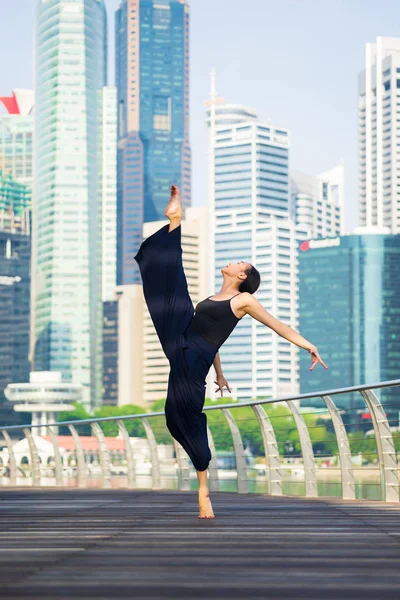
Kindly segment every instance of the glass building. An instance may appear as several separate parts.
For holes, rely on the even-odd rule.
[[[31,190],[25,185],[14,181],[10,174],[6,174],[0,167],[0,231],[19,232],[30,235],[30,218],[31,196]]]
[[[325,369],[319,365],[310,373],[310,358],[307,352],[300,353],[300,393],[326,390],[397,379],[399,375],[400,351],[400,236],[375,233],[306,241],[302,243],[299,263],[300,273],[300,332],[317,347],[329,370]],[[347,397],[336,396],[335,401],[340,407],[347,408],[366,407],[360,395],[351,394]],[[381,401],[389,401],[399,390],[389,388],[380,392]]]
[[[118,105],[118,266],[117,280],[119,284],[140,283],[140,274],[133,258],[142,240],[142,223],[162,220],[169,197],[171,184],[176,183],[181,189],[184,208],[190,205],[191,182],[191,157],[189,141],[189,7],[186,0],[122,0],[116,15],[116,78]]]
[[[102,375],[102,285],[101,275],[102,255],[102,211],[99,186],[99,121],[100,90],[106,85],[106,59],[107,47],[106,13],[103,0],[40,0],[38,4],[36,31],[35,190],[33,210],[34,362],[35,370],[49,370],[62,372],[64,380],[83,385],[85,405],[95,405],[101,401]]]
[[[0,423],[7,424],[26,422],[26,415],[18,415],[4,396],[4,391],[8,384],[18,382],[29,382],[30,363],[28,359],[29,353],[30,327],[30,275],[31,241],[30,236],[8,231],[0,231]]]
[[[263,282],[255,295],[267,310],[276,317],[294,328],[298,325],[298,286],[297,274],[298,246],[307,231],[289,219],[289,132],[268,122],[260,122],[253,110],[245,107],[218,102],[212,89],[207,116],[210,146],[210,269],[209,294],[215,293],[223,283],[221,269],[229,262],[243,260],[256,266]],[[233,395],[241,400],[298,393],[297,348],[254,319],[249,317],[242,320],[220,350],[224,373],[231,387]]]

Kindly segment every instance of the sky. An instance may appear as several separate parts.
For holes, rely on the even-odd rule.
[[[289,129],[291,136],[290,164],[293,169],[316,175],[343,160],[345,169],[345,230],[350,232],[358,223],[357,146],[357,75],[364,67],[366,42],[374,42],[377,36],[396,37],[400,35],[400,5],[396,0],[316,0],[189,0],[191,12],[190,49],[190,90],[191,102],[190,131],[193,161],[193,206],[207,204],[207,135],[204,103],[209,95],[209,73],[214,67],[217,75],[217,92],[228,102],[244,104],[256,109],[262,119],[270,119],[275,124]],[[0,68],[0,95],[8,95],[13,88],[33,86],[33,55],[36,0],[0,0],[0,54],[3,58]],[[108,12],[109,38],[109,84],[114,84],[114,14],[120,0],[105,0]]]

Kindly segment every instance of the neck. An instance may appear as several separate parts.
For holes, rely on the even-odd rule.
[[[231,283],[223,283],[223,284],[218,294],[223,295],[233,295],[239,293],[239,290]]]

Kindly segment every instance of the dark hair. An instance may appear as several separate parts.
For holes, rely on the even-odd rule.
[[[251,264],[250,268],[245,270],[247,277],[245,280],[243,280],[239,286],[239,292],[249,292],[250,294],[254,294],[260,286],[261,279],[259,271]]]

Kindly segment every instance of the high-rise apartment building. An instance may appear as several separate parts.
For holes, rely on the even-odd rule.
[[[143,223],[162,220],[172,184],[177,184],[181,189],[184,208],[191,204],[191,157],[189,139],[189,8],[187,0],[122,0],[116,15],[116,78],[118,105],[118,268],[117,280],[119,284],[140,283],[140,274],[133,258],[142,240]]]
[[[400,130],[398,123],[400,116],[400,38],[377,37],[376,43],[366,43],[365,70],[359,74],[358,87],[359,135],[359,177],[360,199],[360,226],[368,226],[389,227],[392,233],[400,233],[400,164],[399,160]]]
[[[0,168],[15,181],[25,185],[32,191],[33,169],[33,129],[34,119],[33,115],[34,93],[32,90],[17,89],[12,91],[12,96],[8,97],[0,97],[0,101],[6,109],[7,114],[0,114]]]
[[[84,403],[94,405],[101,401],[102,374],[102,280],[101,276],[102,254],[102,216],[100,178],[99,108],[101,104],[101,91],[106,84],[106,58],[107,44],[106,13],[103,0],[40,0],[37,11],[36,39],[35,180],[35,193],[33,207],[33,226],[34,332],[35,340],[34,363],[35,370],[49,370],[62,372],[64,380],[84,385]]]
[[[298,320],[297,266],[298,256],[298,245],[305,235],[306,230],[289,219],[290,200],[289,187],[289,131],[268,122],[261,122],[254,111],[245,107],[225,104],[216,98],[213,89],[207,112],[210,149],[210,273],[208,294],[217,292],[222,284],[221,268],[229,262],[243,260],[257,266],[263,282],[255,295],[267,310],[293,328],[297,328]],[[297,347],[280,338],[265,326],[249,317],[241,321],[221,349],[221,362],[234,396],[243,399],[296,393],[298,389]]]
[[[339,165],[317,176],[312,176],[296,171],[291,171],[290,176],[291,182],[291,218],[307,230],[307,238],[334,236],[344,233],[343,207],[344,203],[344,173],[343,165]]]

